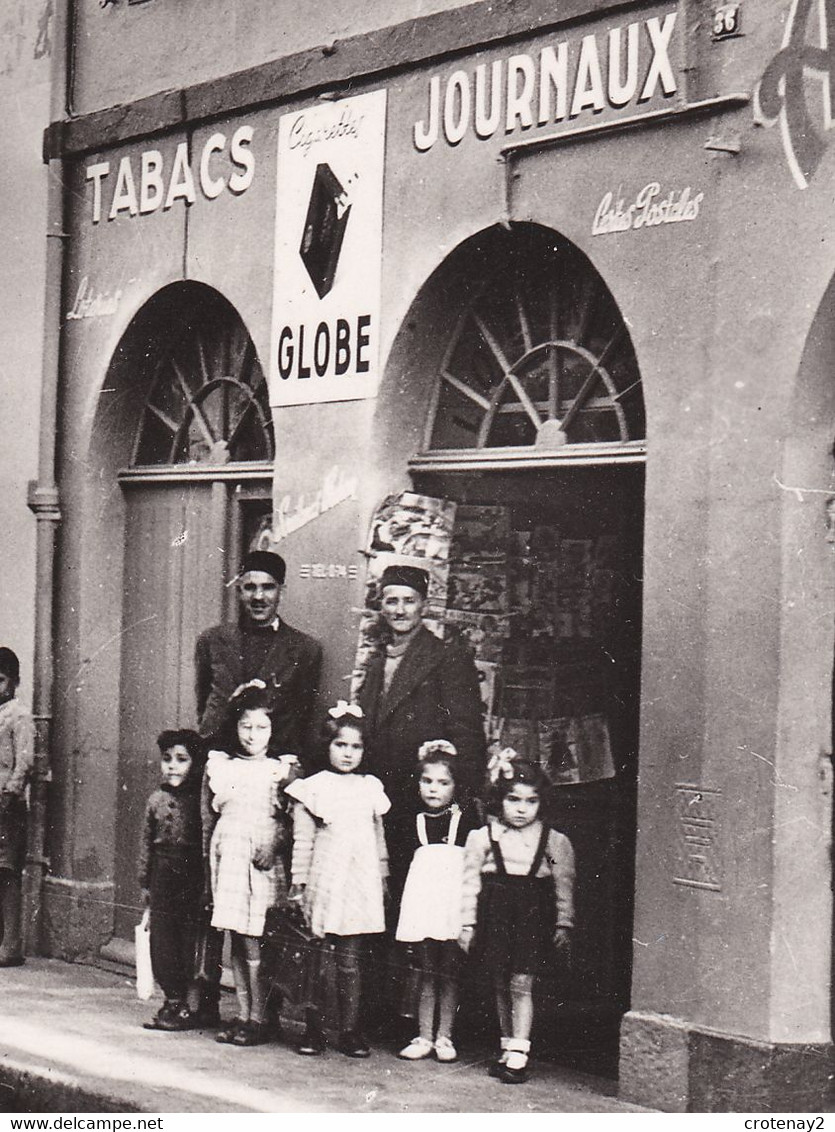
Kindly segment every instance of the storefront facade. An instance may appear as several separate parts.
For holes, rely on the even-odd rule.
[[[136,897],[130,848],[154,768],[153,736],[164,726],[193,722],[191,653],[198,631],[235,612],[228,585],[242,549],[258,537],[276,544],[289,563],[286,618],[326,642],[323,700],[346,696],[354,670],[373,516],[386,498],[403,491],[456,504],[482,542],[463,546],[448,620],[469,629],[499,691],[497,736],[543,751],[570,718],[580,767],[559,792],[560,818],[579,850],[576,1012],[557,1014],[555,1025],[581,1024],[590,1055],[620,1027],[620,1085],[624,1097],[670,1110],[820,1107],[830,1048],[830,777],[834,596],[827,505],[833,482],[831,173],[820,82],[803,76],[826,25],[821,7],[772,1],[757,11],[673,4],[579,5],[559,18],[544,3],[510,15],[480,4],[414,21],[422,35],[375,32],[225,79],[213,103],[210,83],[135,103],[130,112],[91,111],[47,138],[65,171],[68,242],[65,254],[59,449],[62,520],[58,559],[51,865],[44,892],[44,946],[55,955],[90,952],[130,931]],[[473,576],[502,578],[498,591],[462,598]]]

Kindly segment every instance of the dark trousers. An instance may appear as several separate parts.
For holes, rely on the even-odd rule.
[[[195,951],[202,891],[202,864],[199,852],[194,853],[156,852],[152,865],[150,891],[151,925],[151,957],[154,976],[168,1000],[184,1001],[195,974]]]

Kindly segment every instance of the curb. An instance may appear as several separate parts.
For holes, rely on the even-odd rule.
[[[0,1113],[117,1113],[143,1112],[148,1111],[131,1105],[126,1099],[91,1087],[80,1078],[66,1073],[47,1069],[39,1070],[29,1065],[4,1058],[0,1064]]]

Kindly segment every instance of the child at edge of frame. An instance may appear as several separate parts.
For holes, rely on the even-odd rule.
[[[2,941],[0,945],[0,968],[21,966],[24,962],[21,924],[22,912],[22,874],[25,862],[27,820],[26,785],[34,763],[34,722],[29,712],[24,709],[16,698],[20,677],[19,657],[9,648],[3,645],[0,649],[0,916],[2,920]]]
[[[501,1036],[499,1054],[487,1071],[508,1085],[527,1081],[534,1007],[533,990],[536,977],[547,974],[559,953],[568,956],[573,925],[574,853],[570,840],[542,820],[541,810],[549,783],[540,767],[523,760],[509,747],[492,757],[488,770],[492,785],[491,812],[486,825],[469,833],[465,850],[461,942],[464,951],[471,950],[490,975],[494,991]]]
[[[154,1017],[143,1024],[144,1028],[172,1032],[195,1029],[196,1021],[188,1003],[188,995],[194,980],[195,947],[202,903],[203,879],[200,789],[205,759],[204,741],[195,731],[187,729],[167,729],[156,738],[160,756],[160,785],[151,793],[146,806],[140,850],[139,881],[144,903],[150,910],[150,938],[152,970],[156,981],[164,992],[164,1003]]]
[[[360,1026],[362,999],[361,963],[370,935],[381,935],[385,929],[384,901],[387,895],[388,857],[382,821],[391,804],[379,779],[360,770],[365,748],[366,721],[359,706],[342,701],[328,711],[323,741],[326,769],[291,784],[284,793],[296,802],[293,813],[293,839],[291,900],[297,903],[319,949],[331,949],[335,960],[339,1021],[338,1049],[349,1058],[367,1058],[371,1051]],[[321,1002],[308,1008],[306,1031],[296,1052],[312,1057],[324,1052],[325,1042]],[[309,961],[315,966],[319,957],[313,950]]]

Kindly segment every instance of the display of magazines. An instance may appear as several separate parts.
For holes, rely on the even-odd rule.
[[[480,673],[488,740],[512,747],[543,766],[554,784],[574,784],[612,777],[615,773],[607,722],[602,709],[606,697],[600,679],[600,641],[604,639],[612,608],[617,551],[617,537],[608,534],[595,539],[572,537],[557,524],[541,524],[514,530],[509,506],[467,504],[458,506],[451,546],[445,619],[448,631],[462,634],[472,647]]]
[[[541,765],[553,785],[567,785],[596,781],[614,777],[615,771],[607,720],[601,712],[589,715],[538,719],[534,717],[514,718],[498,717],[493,720],[492,737],[502,747],[511,747],[526,759]]]
[[[473,650],[477,662],[488,662],[497,664],[502,661],[504,646],[510,634],[510,618],[506,615],[489,614],[448,608],[444,612],[444,621],[451,631],[456,631],[467,640]]]

